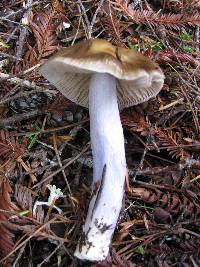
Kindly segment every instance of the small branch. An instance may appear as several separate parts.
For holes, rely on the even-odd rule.
[[[53,134],[53,141],[54,149],[56,154],[57,160],[59,164],[60,168],[61,167],[63,166],[61,161],[57,145],[56,140],[56,136],[54,132]],[[65,172],[65,170],[62,170],[62,173],[66,184],[69,192],[69,195],[72,196],[72,194],[70,186],[67,178]],[[72,203],[73,205],[73,202]]]
[[[0,81],[4,81],[5,79],[9,81],[10,83],[15,85],[19,85],[33,89],[38,90],[43,90],[44,92],[44,88],[36,85],[34,82],[29,82],[31,81],[20,79],[22,78],[14,77],[10,78],[10,75],[0,72]],[[52,93],[54,94],[56,94],[54,93],[58,91],[52,90]]]
[[[1,102],[0,100],[0,105],[3,104],[5,104],[9,102],[17,99],[23,97],[30,97],[28,96],[34,94],[38,93],[42,93],[57,94],[57,91],[55,90],[46,89],[40,88],[42,89],[37,89],[30,91],[24,92],[20,92],[19,94],[9,97],[9,96],[4,98]]]
[[[48,181],[53,177],[59,173],[67,167],[73,163],[80,157],[85,153],[90,146],[91,145],[87,145],[82,151],[71,160],[64,165],[59,169],[57,170],[53,173],[44,179],[40,182],[33,186],[32,189],[36,188],[40,186],[44,183]]]
[[[135,174],[133,178],[133,180],[134,182],[140,170],[142,170],[146,154],[147,154],[148,148],[149,143],[150,145],[151,135],[151,128],[150,131],[147,137],[147,138],[144,150],[141,158],[140,163],[136,171],[135,170]]]
[[[96,21],[97,16],[101,8],[102,7],[105,0],[101,0],[99,3],[94,15],[90,24],[89,29],[89,33],[88,34],[90,39],[92,36],[92,32],[94,25]]]
[[[12,255],[22,247],[26,244],[27,244],[29,240],[32,240],[30,239],[40,233],[40,231],[41,231],[50,224],[54,222],[56,219],[56,217],[53,218],[47,222],[45,223],[37,229],[34,233],[30,234],[28,238],[27,238],[13,249],[11,252],[2,259],[0,260],[0,264],[1,264]]]
[[[39,131],[40,134],[47,133],[52,133],[57,131],[61,131],[67,129],[77,126],[78,126],[85,123],[86,122],[88,122],[88,119],[86,119],[69,125],[68,125],[55,128],[52,128],[43,130],[43,129]],[[38,131],[33,132],[32,130],[31,132],[17,133],[13,133],[13,136],[22,136],[30,134],[38,134]]]
[[[21,61],[23,59],[12,55],[10,55],[9,54],[2,52],[0,52],[1,57],[2,56],[11,58],[15,60]]]
[[[44,2],[45,1],[37,1],[35,2],[30,5],[26,4],[28,5],[25,5],[25,7],[21,7],[23,8],[17,10],[17,11],[10,13],[4,17],[1,18],[6,19],[7,19],[11,17],[16,15],[22,11],[27,10],[31,8],[32,8],[32,7]]]
[[[60,243],[61,244],[57,245],[55,249],[44,259],[41,263],[36,266],[38,267],[42,267],[44,264],[49,262],[51,258],[57,251],[58,249],[59,251],[60,247],[64,244]]]
[[[193,159],[189,159],[184,161],[179,162],[179,163],[164,167],[161,167],[147,168],[143,170],[139,170],[138,173],[140,175],[150,175],[148,176],[160,175],[164,173],[169,173],[175,171],[180,171],[184,169],[188,170],[189,169],[200,169],[200,161],[198,160]]]
[[[81,10],[82,10],[84,19],[87,27],[88,37],[88,39],[91,39],[92,37],[92,32],[94,25],[96,21],[97,16],[105,0],[101,0],[98,4],[98,6],[93,16],[91,23],[90,23],[87,15],[87,11],[86,11],[84,6],[81,1],[82,0],[77,0],[77,1],[79,5]]]
[[[88,35],[89,40],[91,37],[92,36],[89,36],[90,23],[87,15],[87,11],[85,9],[84,5],[83,5],[81,0],[77,0],[78,5],[79,9],[81,9],[83,13],[83,16],[87,27]]]
[[[24,70],[25,71],[20,71],[20,72],[14,75],[11,74],[4,78],[3,77],[1,78],[0,76],[1,81],[2,81],[10,79],[19,77],[24,75],[36,69],[41,66],[41,64],[37,64],[33,66],[28,69]],[[3,73],[1,74],[5,75],[7,74]]]
[[[18,26],[23,26],[24,28],[24,25],[20,23],[13,21],[4,17],[0,17],[0,21],[4,21],[12,23]]]
[[[24,52],[24,46],[26,39],[27,38],[29,34],[29,29],[27,28],[29,27],[24,27],[20,29],[20,33],[18,43],[17,41],[16,56],[17,58],[21,58],[23,56]],[[25,22],[21,24],[26,24],[24,25],[28,26],[29,22],[29,20],[31,13],[31,8],[30,8],[28,9],[27,9],[23,16],[22,20],[20,21]],[[32,0],[27,0],[27,4],[25,4],[25,10],[27,6],[31,6],[32,4]]]
[[[40,110],[39,109],[26,113],[22,114],[18,114],[4,119],[0,119],[0,127],[4,127],[10,125],[12,125],[23,120],[26,120],[36,116],[45,114],[46,112],[46,110]]]

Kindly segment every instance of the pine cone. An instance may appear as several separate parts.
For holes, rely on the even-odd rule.
[[[9,106],[14,112],[19,113],[23,113],[44,107],[47,105],[47,100],[48,100],[46,95],[42,93],[37,93],[39,94],[33,94],[26,97],[22,97],[18,98],[15,100],[10,102]]]

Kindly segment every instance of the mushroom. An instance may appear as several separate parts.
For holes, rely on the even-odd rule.
[[[87,215],[86,221],[83,227],[83,233],[80,239],[74,255],[80,259],[93,261],[104,260],[108,254],[111,241],[118,219],[122,205],[126,167],[123,131],[120,119],[119,109],[135,105],[144,102],[157,95],[163,86],[164,76],[159,66],[148,58],[135,51],[123,48],[119,48],[114,46],[106,40],[98,39],[90,39],[70,47],[61,49],[58,53],[47,61],[40,69],[41,74],[57,88],[65,96],[72,101],[84,107],[89,107],[91,144],[93,157],[93,192]]]

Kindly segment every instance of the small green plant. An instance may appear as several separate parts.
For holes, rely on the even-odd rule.
[[[21,216],[25,216],[26,215],[31,211],[27,210],[22,210],[24,211],[20,211],[17,213]]]
[[[180,36],[182,41],[185,43],[192,41],[192,37],[188,32],[184,30],[181,34],[181,36]],[[183,44],[183,48],[184,52],[188,53],[192,53],[193,52],[193,48],[187,44]]]
[[[189,45],[184,45],[183,48],[184,52],[188,53],[192,53],[193,51],[192,47],[188,46]]]
[[[27,134],[28,140],[28,149],[30,149],[37,143],[38,137],[41,132],[41,130],[37,125],[36,128],[37,132],[35,132],[32,134]]]
[[[184,41],[191,41],[192,39],[191,35],[186,31],[184,30],[181,34],[181,39]]]
[[[135,202],[131,204],[131,207],[141,208],[149,210],[147,209],[152,210],[153,210],[155,209],[149,206],[144,205],[146,204],[143,205],[139,203]]]
[[[8,49],[9,47],[10,49],[10,45],[4,41],[0,40],[0,47]]]
[[[146,42],[144,39],[145,43],[145,48],[150,48],[153,52],[157,52],[163,49],[163,46],[161,42],[158,42],[153,40],[149,38],[148,38]],[[130,42],[128,42],[128,45],[130,49],[133,49],[139,52],[141,51],[141,48],[139,44],[134,44],[134,45]]]
[[[155,42],[157,41],[153,42],[149,45],[149,48],[151,48],[153,52],[157,52],[163,49],[163,46],[161,42]]]
[[[133,49],[139,52],[140,52],[140,48],[139,44],[133,44],[130,42],[128,42],[128,47],[131,49]]]
[[[139,246],[136,248],[136,252],[139,254],[144,255],[145,254],[145,250],[144,250],[143,246]]]

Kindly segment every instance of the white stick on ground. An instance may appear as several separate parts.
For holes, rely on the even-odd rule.
[[[81,259],[93,261],[104,260],[108,254],[111,241],[118,219],[121,208],[124,191],[124,185],[126,169],[126,163],[125,156],[123,131],[120,119],[117,100],[116,83],[116,79],[112,76],[108,74],[102,74],[98,73],[92,76],[89,91],[90,130],[93,156],[93,196],[90,203],[86,221],[83,227],[83,235],[79,243],[75,252],[75,256]]]

